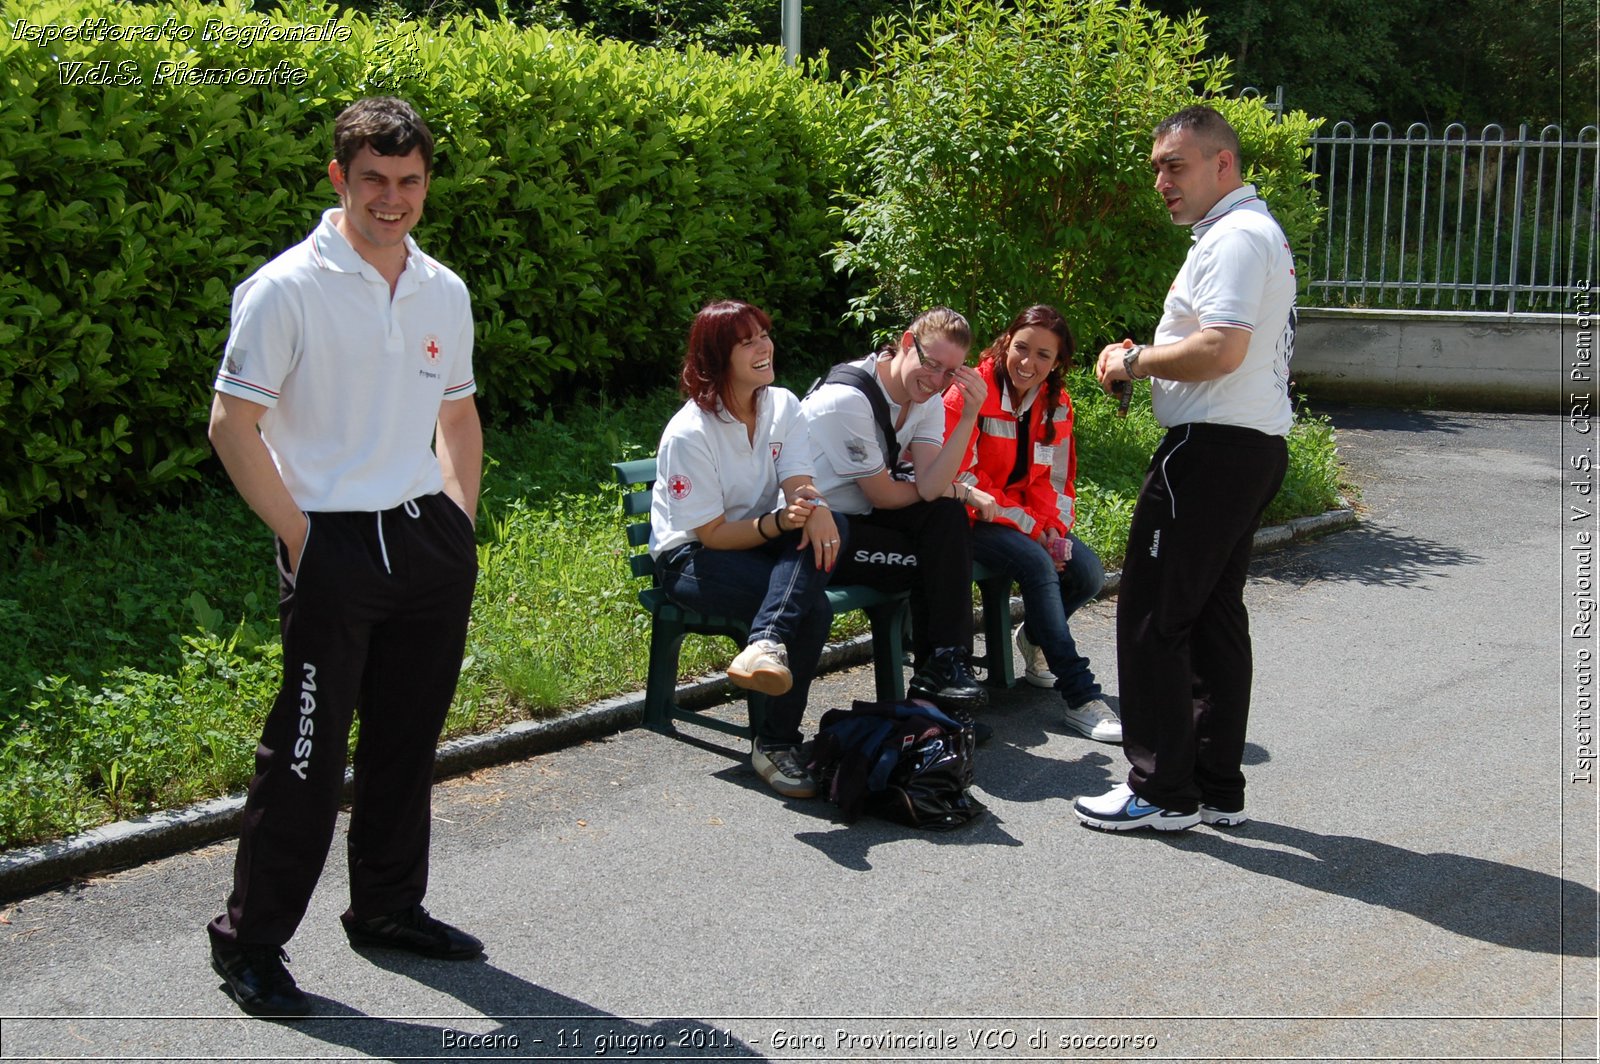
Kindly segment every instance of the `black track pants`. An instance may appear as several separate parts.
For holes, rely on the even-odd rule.
[[[914,648],[920,662],[930,650],[954,646],[970,652],[972,645],[972,542],[970,525],[964,505],[952,498],[941,498],[896,509],[876,509],[864,515],[851,515],[849,546],[831,578],[833,586],[860,584],[890,591],[909,590]]]
[[[381,512],[322,512],[309,514],[309,535],[292,585],[279,543],[284,679],[263,731],[247,798],[228,911],[209,925],[214,938],[250,944],[283,944],[291,937],[306,910],[333,838],[345,768],[347,740],[353,714],[359,707],[361,726],[354,762],[354,796],[348,840],[352,916],[366,919],[419,903],[427,886],[431,788],[436,743],[454,692],[462,657],[477,565],[471,520],[442,492]]]
[[[1240,768],[1250,705],[1253,663],[1248,615],[1242,599],[1253,539],[1263,512],[1281,484],[1288,464],[1285,439],[1234,426],[1191,424],[1172,427],[1152,458],[1132,519],[1117,608],[1118,667],[1125,754],[1131,763],[1128,784],[1144,800],[1178,812],[1192,812],[1201,801],[1227,809],[1242,808],[1245,782]]]

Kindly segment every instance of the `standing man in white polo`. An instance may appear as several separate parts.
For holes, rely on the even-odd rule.
[[[1288,241],[1252,185],[1242,183],[1238,135],[1217,111],[1198,105],[1174,114],[1156,126],[1151,160],[1157,188],[1174,223],[1192,226],[1194,243],[1167,297],[1161,321],[1151,345],[1111,344],[1100,352],[1096,375],[1108,391],[1150,378],[1155,416],[1168,431],[1152,458],[1132,518],[1117,610],[1120,706],[1129,771],[1126,783],[1074,803],[1080,822],[1104,830],[1182,830],[1200,823],[1231,827],[1246,821],[1241,766],[1252,684],[1252,649],[1243,593],[1254,534],[1287,469],[1286,434],[1293,423],[1288,387],[1295,323],[1295,275]]]
[[[268,263],[238,287],[211,415],[210,438],[237,490],[276,535],[284,675],[259,743],[227,910],[208,925],[213,964],[244,1011],[257,1015],[304,1016],[312,1005],[284,967],[284,947],[304,915],[333,839],[353,712],[362,715],[348,843],[350,906],[341,918],[350,942],[451,959],[479,956],[479,940],[430,916],[420,905],[427,887],[431,789],[435,748],[459,673],[477,568],[473,524],[482,467],[482,434],[473,396],[471,307],[465,284],[447,268],[424,255],[408,234],[421,217],[431,174],[434,139],[407,102],[371,97],[352,104],[336,119],[329,177],[339,200],[307,239]]]

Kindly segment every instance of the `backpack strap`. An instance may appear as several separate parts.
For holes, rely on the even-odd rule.
[[[890,412],[888,402],[874,375],[852,364],[839,364],[832,367],[826,376],[819,382],[815,383],[810,391],[814,391],[823,384],[842,384],[856,389],[867,398],[885,446],[885,467],[894,479],[909,479],[901,467],[900,456],[901,450]]]

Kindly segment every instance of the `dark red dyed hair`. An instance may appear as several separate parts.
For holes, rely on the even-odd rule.
[[[731,410],[730,396],[731,378],[729,367],[731,353],[738,342],[772,328],[769,316],[759,308],[739,300],[723,300],[709,303],[698,312],[691,325],[680,380],[680,390],[699,407],[709,413],[715,413],[719,404],[725,410]]]
[[[1070,363],[1075,353],[1075,344],[1071,331],[1063,317],[1054,307],[1042,304],[1029,307],[1018,314],[1012,321],[1005,332],[984,351],[980,359],[980,366],[985,362],[994,362],[994,378],[997,384],[1011,392],[1013,387],[1006,369],[1005,356],[1015,335],[1025,328],[1040,327],[1056,335],[1060,343],[1060,350],[1054,363],[1041,386],[1044,390],[1042,409],[1045,422],[1045,442],[1050,443],[1055,440],[1055,424],[1052,416],[1061,399],[1065,366]]]

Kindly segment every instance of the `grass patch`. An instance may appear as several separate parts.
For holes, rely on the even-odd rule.
[[[9,633],[0,650],[0,848],[28,844],[118,819],[240,790],[250,777],[258,732],[278,682],[277,593],[268,534],[226,483],[205,486],[181,509],[158,509],[91,527],[60,527],[50,544],[29,546],[0,577],[0,619]],[[646,667],[649,626],[634,597],[640,585],[626,570],[623,522],[608,463],[650,454],[679,399],[666,389],[646,398],[586,405],[560,418],[548,412],[513,429],[489,428],[479,541],[480,576],[460,686],[445,728],[448,737],[480,732],[517,719],[549,716],[599,697],[641,688]],[[1144,389],[1124,420],[1084,370],[1068,381],[1077,408],[1079,533],[1111,567],[1120,563],[1127,526],[1147,460],[1160,438]],[[1327,510],[1338,496],[1339,478],[1332,427],[1306,415],[1290,436],[1291,472],[1268,521]],[[690,636],[680,666],[685,677],[724,667],[734,649],[725,641]],[[836,635],[866,630],[858,614],[837,621]]]

